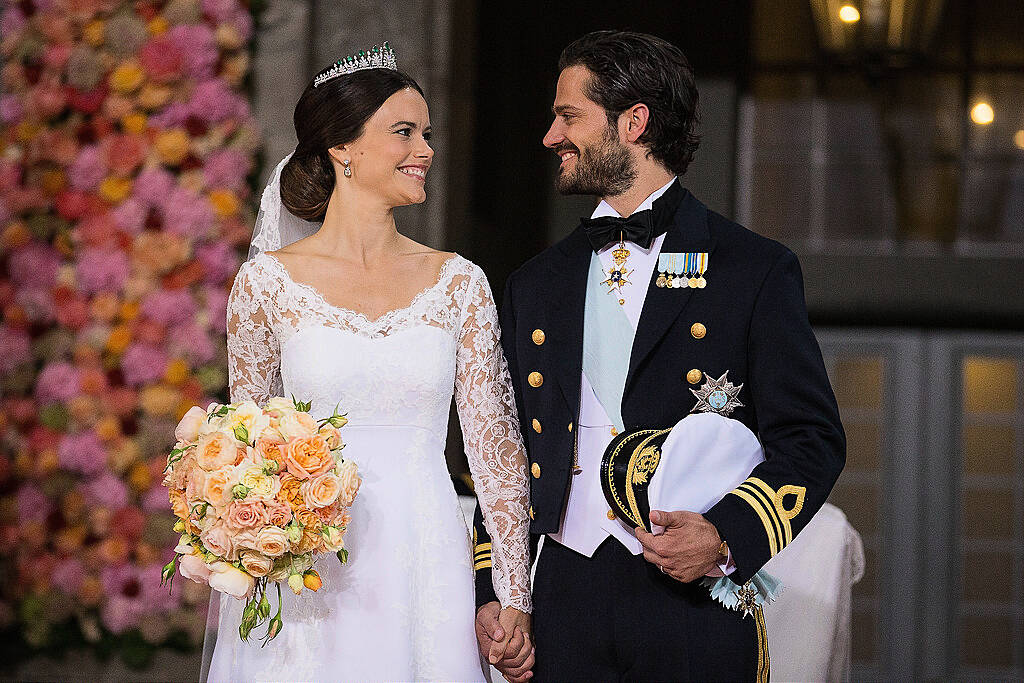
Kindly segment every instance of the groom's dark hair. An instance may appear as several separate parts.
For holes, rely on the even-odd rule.
[[[586,95],[605,109],[610,125],[615,126],[621,113],[640,102],[648,106],[650,116],[646,129],[637,141],[647,146],[649,155],[680,177],[685,173],[699,144],[699,136],[696,132],[698,94],[691,67],[681,50],[665,40],[644,33],[604,30],[586,34],[569,45],[562,51],[559,61],[559,71],[578,65],[587,68],[593,75],[585,90]]]

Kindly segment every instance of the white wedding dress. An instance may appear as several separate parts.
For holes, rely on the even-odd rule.
[[[358,463],[363,482],[351,511],[352,521],[345,538],[350,560],[343,566],[333,554],[316,561],[324,587],[295,596],[284,587],[283,632],[265,647],[238,639],[241,601],[220,595],[219,621],[208,674],[209,681],[317,680],[338,681],[485,680],[475,640],[472,554],[467,529],[446,465],[444,452],[451,398],[455,397],[476,490],[491,537],[495,590],[502,605],[530,611],[526,464],[507,367],[500,349],[498,321],[488,282],[479,268],[457,254],[446,261],[435,284],[418,294],[409,305],[372,321],[358,313],[330,305],[315,288],[292,280],[282,263],[270,253],[259,253],[241,266],[228,305],[228,348],[231,401],[251,399],[261,404],[276,394],[311,402],[314,417],[328,416],[337,404],[350,421],[341,431],[346,446],[342,454]],[[272,607],[276,610],[276,591],[271,592]]]

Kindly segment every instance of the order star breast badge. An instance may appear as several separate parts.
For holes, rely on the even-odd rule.
[[[720,378],[714,379],[705,373],[706,381],[699,389],[690,389],[698,401],[691,412],[713,412],[728,417],[733,410],[744,405],[737,397],[744,384],[735,385],[727,380],[728,370]]]

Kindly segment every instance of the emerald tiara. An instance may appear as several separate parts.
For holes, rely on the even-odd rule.
[[[314,80],[314,88],[342,74],[347,74],[366,69],[379,68],[397,70],[395,54],[388,42],[384,42],[382,46],[375,46],[367,51],[360,51],[356,54],[343,58],[316,76]]]

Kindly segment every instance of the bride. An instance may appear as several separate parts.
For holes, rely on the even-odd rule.
[[[388,44],[326,69],[303,93],[293,115],[299,145],[278,167],[263,195],[249,257],[235,278],[227,313],[231,401],[250,399],[260,404],[276,394],[311,402],[314,417],[328,416],[337,404],[348,416],[344,456],[357,462],[363,481],[345,538],[350,560],[344,566],[332,555],[317,560],[324,587],[295,596],[285,590],[284,629],[266,648],[238,639],[241,601],[225,597],[210,609],[220,622],[207,646],[208,680],[484,680],[474,629],[473,569],[467,529],[446,466],[444,451],[450,401],[455,396],[473,479],[493,546],[494,587],[502,606],[500,622],[506,634],[530,631],[526,463],[507,366],[501,352],[497,315],[488,283],[480,268],[458,255],[436,251],[402,236],[396,229],[393,207],[425,201],[424,181],[432,162],[428,109],[418,84],[396,68]]]

